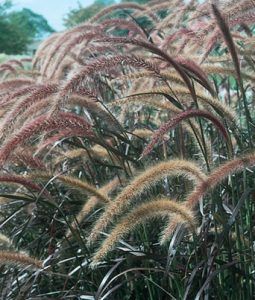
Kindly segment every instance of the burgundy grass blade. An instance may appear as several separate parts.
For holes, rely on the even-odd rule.
[[[226,22],[219,11],[216,5],[212,4],[212,10],[216,20],[224,39],[227,46],[232,57],[235,67],[239,84],[241,83],[241,74],[240,65],[234,42],[231,35],[229,28]]]

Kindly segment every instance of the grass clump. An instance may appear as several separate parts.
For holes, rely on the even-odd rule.
[[[254,108],[254,5],[253,1],[218,1],[217,5],[204,1],[150,1],[146,4],[122,3],[108,7],[86,22],[67,31],[54,34],[41,44],[33,58],[6,61],[0,65],[0,203],[1,209],[0,260],[1,264],[0,299],[37,299],[41,298],[72,299],[237,299],[253,299],[255,294],[254,273],[255,266],[254,253],[254,136],[255,117]]]

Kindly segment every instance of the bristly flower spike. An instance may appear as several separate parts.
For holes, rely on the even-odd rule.
[[[158,182],[164,177],[173,175],[178,176],[183,176],[189,179],[195,183],[202,182],[206,179],[206,176],[200,169],[196,164],[189,161],[181,160],[171,160],[169,161],[161,162],[149,168],[145,172],[134,178],[128,186],[122,190],[122,192],[107,206],[105,211],[93,228],[91,233],[88,239],[88,244],[94,242],[98,236],[100,231],[104,230],[113,219],[116,216],[121,214],[125,208],[129,206],[132,200],[142,194],[145,190],[149,188]]]
[[[129,214],[122,218],[120,222],[116,224],[112,231],[97,251],[92,259],[92,267],[96,265],[100,261],[101,261],[112,248],[116,242],[126,234],[132,231],[138,225],[154,217],[158,216],[162,217],[166,216],[171,217],[171,215],[177,215],[179,219],[189,227],[194,230],[195,226],[195,219],[191,210],[187,210],[186,206],[184,205],[168,199],[161,199],[142,204],[132,210]]]

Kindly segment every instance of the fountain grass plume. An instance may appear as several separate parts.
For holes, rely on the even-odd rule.
[[[150,106],[157,109],[161,110],[165,110],[171,112],[173,112],[177,114],[182,112],[182,110],[178,108],[173,104],[170,102],[163,101],[165,102],[160,101],[160,99],[157,99],[149,94],[145,94],[147,95],[136,95],[129,97],[117,100],[114,101],[109,104],[108,103],[108,107],[117,106],[121,106],[123,112],[123,106],[128,105],[126,106],[131,106],[135,104]],[[203,141],[198,124],[193,120],[190,120],[189,123],[184,121],[184,122],[183,126],[185,130],[191,134],[191,136],[195,142],[197,148],[203,152],[202,147]],[[209,142],[205,142],[206,152],[208,156],[208,159],[210,162],[211,158],[211,152],[208,146]],[[146,137],[152,136],[153,132],[153,131],[149,130],[151,131],[147,131]],[[206,139],[206,137],[203,138]]]
[[[41,69],[42,66],[38,64],[41,63],[45,57],[47,52],[48,52],[52,45],[58,38],[61,34],[62,33],[55,33],[53,34],[42,42],[39,46],[31,62],[32,62],[32,68],[35,69]]]
[[[118,99],[108,104],[108,107],[120,106],[121,107],[128,105],[126,106],[133,106],[134,104],[155,107],[153,108],[163,110],[170,111],[176,113],[180,113],[182,110],[178,108],[173,104],[171,102],[161,101],[158,99],[148,94],[149,95],[135,95],[130,97],[119,99]]]
[[[226,179],[229,176],[238,172],[242,171],[246,168],[255,166],[255,154],[253,153],[239,158],[234,159],[226,162],[213,170],[208,176],[206,180],[197,185],[195,189],[187,196],[187,200],[185,202],[187,209],[194,209],[198,204],[201,199],[211,190]],[[161,238],[161,244],[164,244],[169,238],[175,229],[178,224],[178,219],[174,218],[168,225],[164,231]]]
[[[143,223],[149,219],[159,216],[162,217],[166,216],[171,218],[172,215],[177,215],[179,219],[195,232],[195,218],[192,212],[192,210],[188,210],[186,206],[182,204],[176,202],[169,199],[164,198],[161,199],[142,204],[136,207],[119,221],[115,225],[113,229],[109,235],[98,250],[97,250],[92,259],[92,267],[102,260],[113,247],[119,239],[130,232],[134,230],[136,226]]]
[[[33,191],[37,191],[40,194],[42,192],[43,188],[40,186],[31,181],[30,179],[25,176],[21,175],[8,174],[4,175],[0,175],[0,182],[4,183],[17,184],[21,185],[28,189],[29,190]],[[47,191],[43,191],[44,196],[48,197],[46,198],[51,198],[49,193]]]
[[[35,82],[33,79],[23,78],[14,78],[16,79],[12,79],[6,80],[0,83],[0,94],[2,94],[4,92],[11,91],[9,90],[13,91],[14,89],[18,89],[22,87],[29,86],[32,84],[36,83]]]
[[[210,190],[212,189],[219,184],[225,179],[229,176],[238,172],[242,171],[246,168],[255,166],[255,154],[253,153],[252,153],[239,158],[234,159],[226,162],[215,169],[209,174],[207,179],[202,183],[198,185],[194,191],[187,197],[187,203],[188,207],[192,208],[196,206],[201,198]]]
[[[112,5],[103,9],[89,20],[90,23],[96,23],[99,19],[108,14],[114,11],[119,10],[128,9],[132,9],[144,11],[146,10],[146,7],[135,3],[120,3],[122,4],[118,4]]]
[[[64,161],[65,160],[69,160],[79,158],[83,160],[85,157],[85,159],[89,159],[90,156],[97,158],[105,159],[109,158],[109,154],[107,150],[101,146],[100,145],[96,145],[89,149],[74,149],[63,152],[61,156],[57,157],[54,161],[53,165],[56,165]]]
[[[78,189],[83,192],[85,192],[96,196],[101,201],[105,203],[109,203],[109,199],[97,189],[92,185],[75,177],[71,176],[59,175],[54,176],[53,174],[45,172],[37,172],[33,173],[30,173],[27,177],[34,180],[39,179],[43,179],[53,181],[51,180],[56,180],[70,187]]]
[[[15,248],[10,238],[7,236],[1,233],[0,234],[0,249],[5,249],[3,250],[11,249],[15,249]]]
[[[125,81],[138,79],[149,78],[155,78],[155,74],[154,72],[146,71],[142,71],[140,72],[135,72],[129,73],[125,75],[121,75],[120,77],[115,78],[110,82],[115,83],[121,81]],[[162,71],[160,69],[160,76],[161,77],[157,76],[157,79],[164,79],[169,80],[180,85],[184,85],[184,83],[180,76],[174,72],[170,72]]]
[[[1,72],[8,71],[11,73],[17,74],[16,73],[16,69],[12,64],[8,63],[3,63],[5,64],[0,64],[0,75],[1,73]]]
[[[34,269],[39,269],[39,270],[43,269],[43,262],[35,258],[29,256],[20,252],[6,251],[0,251],[0,263],[2,264],[18,266],[26,267],[30,267]]]
[[[40,134],[46,132],[63,129],[69,128],[75,130],[79,129],[84,131],[84,135],[88,137],[93,137],[94,135],[91,125],[82,118],[72,113],[60,112],[58,114],[50,117],[47,115],[42,115],[36,118],[35,118],[26,125],[25,125],[12,136],[7,140],[5,142],[2,146],[0,150],[0,166],[3,166],[6,161],[10,155],[18,146],[23,144],[26,140],[30,138],[36,134]]]
[[[10,160],[12,163],[35,169],[44,170],[45,172],[46,168],[46,167],[42,160],[37,157],[33,156],[33,155],[29,149],[25,149],[22,151],[16,151],[11,155]]]
[[[100,25],[105,30],[108,28],[112,28],[110,27],[117,28],[126,29],[133,34],[135,33],[136,34],[140,37],[146,39],[147,39],[145,33],[140,26],[138,26],[135,22],[119,18],[120,19],[116,19],[116,18],[114,19],[107,19],[101,22]]]
[[[84,47],[86,47],[92,39],[97,38],[103,37],[104,36],[101,32],[101,28],[95,29],[95,32],[84,32],[86,33],[81,32],[78,36],[75,36],[69,40],[68,41],[64,48],[63,46],[58,56],[53,63],[48,67],[50,67],[48,75],[47,74],[48,78],[53,78],[54,76],[58,71],[58,70],[61,66],[65,58],[76,46],[80,44],[85,43]]]
[[[113,116],[105,108],[100,102],[96,102],[94,97],[92,93],[88,93],[91,91],[87,91],[79,90],[77,95],[72,95],[69,100],[69,104],[72,106],[77,105],[87,110],[92,117],[97,117],[104,121],[107,127],[114,131],[119,131],[121,126]]]
[[[42,85],[36,84],[34,84],[30,83],[27,87],[26,85],[23,87],[24,86],[20,87],[17,91],[16,89],[11,93],[9,94],[5,97],[2,98],[0,102],[1,104],[5,104],[15,99],[17,102],[17,98],[24,96],[25,96],[32,93],[40,87]]]
[[[58,54],[62,55],[61,54],[62,51],[63,53],[63,45],[67,42],[77,34],[83,33],[89,31],[93,31],[96,26],[91,24],[85,23],[83,23],[65,32],[59,34],[56,39],[54,39],[52,44],[51,47],[46,46],[46,50],[48,48],[48,50],[44,56],[44,62],[41,67],[40,70],[42,74],[44,77],[47,73],[48,69],[51,65],[53,58]]]
[[[204,71],[208,74],[219,74],[223,76],[234,76],[236,73],[235,69],[217,64],[207,64],[203,66]],[[253,74],[249,72],[242,72],[241,74],[242,78],[248,81],[253,82],[255,81],[255,76],[251,75]]]
[[[11,131],[14,127],[15,129],[15,123],[16,119],[20,117],[22,113],[30,107],[34,105],[36,102],[44,99],[58,92],[59,85],[57,84],[46,84],[44,85],[36,86],[29,91],[30,95],[29,95],[23,99],[17,102],[7,114],[3,123],[1,126],[1,128],[0,132],[2,136],[2,139],[7,136],[8,136],[9,131]],[[16,97],[14,96],[18,93],[15,93],[13,97]]]
[[[153,44],[145,41],[132,38],[109,37],[102,38],[96,42],[101,42],[121,44],[129,44],[138,46],[148,50],[153,53],[161,57],[175,69],[181,77],[189,90],[192,97],[195,102],[196,100],[196,96],[194,88],[191,83],[190,77],[195,75],[194,79],[199,79],[199,82],[214,96],[215,92],[211,86],[212,85],[208,85],[208,80],[202,77],[203,71],[199,72],[197,71],[201,68],[198,65],[194,70],[193,65],[188,65],[187,60],[183,66],[181,61],[180,63],[175,59],[173,58],[164,51],[159,48]],[[188,68],[189,72],[186,71],[185,68]]]
[[[161,162],[149,168],[138,176],[133,179],[127,187],[123,189],[121,193],[106,207],[105,211],[97,222],[94,226],[88,239],[88,244],[94,242],[98,236],[100,231],[104,230],[111,221],[112,223],[114,217],[122,213],[123,210],[129,206],[131,202],[134,198],[139,196],[145,191],[165,177],[173,175],[176,176],[183,176],[194,182],[195,185],[200,182],[205,180],[206,176],[200,169],[196,164],[190,161],[180,160],[171,160],[169,161]]]
[[[22,68],[23,70],[24,66],[23,63],[21,63],[23,62],[17,59],[11,59],[5,62],[13,65],[17,65],[15,66]]]
[[[72,233],[72,230],[74,230],[76,230],[78,224],[80,225],[85,218],[89,215],[96,206],[100,203],[104,205],[107,203],[101,199],[97,196],[92,196],[87,200],[85,204],[84,204],[72,223],[71,226],[72,229],[68,229],[67,234],[66,232],[66,237],[69,238],[71,237]],[[107,195],[109,195],[120,183],[120,178],[116,177],[100,188],[99,187],[98,192],[102,193],[105,197],[107,200]]]
[[[115,56],[99,58],[83,67],[68,80],[63,86],[60,90],[60,92],[56,99],[55,104],[52,109],[52,112],[58,111],[60,108],[64,107],[70,97],[71,93],[76,92],[83,86],[83,82],[87,77],[100,71],[107,70],[122,64],[129,65],[137,68],[144,68],[154,72],[158,73],[157,67],[141,58],[137,56],[133,55],[117,55]]]
[[[215,111],[223,117],[224,116],[233,128],[238,123],[236,122],[237,118],[234,111],[227,105],[223,105],[218,99],[211,97],[207,95],[203,92],[202,91],[198,91],[196,92],[197,100],[200,102],[208,104],[212,107],[213,107]],[[178,97],[185,97],[183,96],[189,97],[191,96],[189,90],[182,86],[178,86],[178,85],[174,87],[173,86],[170,90],[169,87],[161,86],[159,88],[155,88],[146,90],[137,91],[135,92],[137,93],[126,96],[126,98],[147,95],[151,96],[156,94],[161,95],[170,95],[174,97],[175,97],[176,94]]]

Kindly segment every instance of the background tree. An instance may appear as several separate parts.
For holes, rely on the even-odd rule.
[[[109,5],[111,5],[117,3],[113,0],[95,0],[93,4],[87,7],[83,7],[79,1],[78,3],[78,7],[74,9],[70,10],[70,11],[66,16],[64,19],[64,24],[66,28],[70,28],[75,26],[89,19],[95,15],[98,12],[104,8]],[[124,0],[120,2],[135,2],[139,4],[144,4],[148,2],[148,0],[135,0],[137,1],[131,0]]]
[[[96,0],[93,4],[87,7],[83,7],[79,1],[78,3],[78,7],[74,9],[70,10],[70,11],[64,19],[64,24],[66,28],[70,28],[85,21],[89,19],[93,16],[98,12],[107,6],[110,5],[114,4],[116,2],[113,0]]]
[[[40,38],[45,35],[54,31],[50,26],[47,21],[44,17],[40,15],[35,13],[29,9],[24,8],[23,10],[19,11],[10,11],[10,8],[12,8],[12,1],[6,1],[0,5],[0,53],[13,54],[20,54],[26,51],[28,44],[32,42],[36,38]]]

